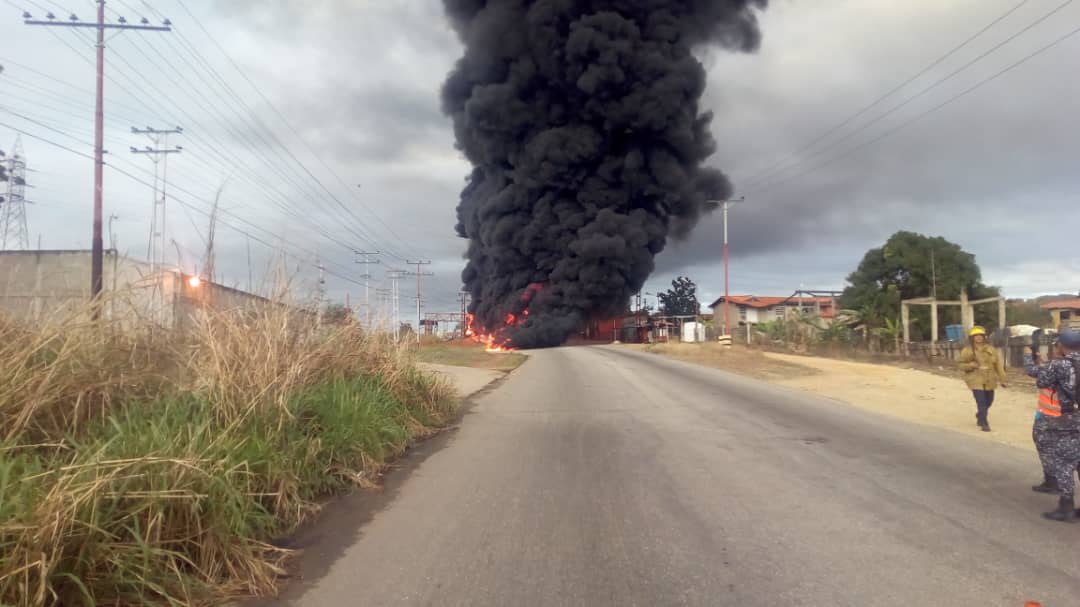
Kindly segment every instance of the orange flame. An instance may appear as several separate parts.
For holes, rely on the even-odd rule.
[[[474,315],[466,314],[466,323],[465,336],[473,341],[485,345],[485,352],[494,353],[503,353],[513,351],[517,349],[509,345],[510,341],[508,338],[499,338],[494,334],[477,331],[474,327]],[[508,313],[505,318],[505,322],[506,326],[513,326],[520,325],[525,319],[518,319],[516,315]],[[527,316],[529,311],[525,310],[522,315]]]

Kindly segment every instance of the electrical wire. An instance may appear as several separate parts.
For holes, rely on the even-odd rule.
[[[824,163],[802,172],[771,184],[761,191],[765,191],[774,187],[823,168],[848,157],[899,132],[935,112],[951,104],[1026,63],[1035,57],[1053,48],[1080,33],[1080,26],[1022,58],[1018,61],[982,80],[970,87],[953,96],[872,139],[867,141],[839,156],[835,157]]]
[[[890,97],[935,68],[977,39],[996,25],[1007,18],[1027,4],[1030,0],[1021,1],[944,54],[934,60],[890,90],[839,123],[821,133],[809,142],[797,150],[783,157],[770,167],[739,180],[748,186],[769,176],[789,158],[795,157],[811,149],[817,144],[850,124],[883,102]]]
[[[822,155],[883,120],[967,69],[1043,22],[1073,3],[1074,0],[1067,0],[1028,25],[947,75],[941,78],[874,119],[822,149],[786,167],[777,173],[777,175],[804,164],[814,158]],[[747,193],[770,187],[771,183],[767,182],[748,187]]]
[[[376,214],[347,186],[342,178],[318,155],[278,109],[235,61],[228,54],[213,35],[208,31],[198,18],[188,7],[183,0],[177,0],[178,4],[240,75],[259,96],[266,103],[293,134],[323,166],[354,198],[389,234],[403,244],[403,240]],[[352,213],[341,201],[334,197],[341,207]],[[406,260],[398,255],[391,255],[401,261]],[[320,185],[329,193],[325,185],[320,181]]]

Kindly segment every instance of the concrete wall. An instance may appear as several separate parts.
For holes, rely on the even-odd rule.
[[[170,270],[161,273],[155,278],[148,263],[121,257],[112,251],[106,251],[103,270],[104,317],[143,327],[148,323],[167,328],[189,326],[195,311],[206,306],[226,310],[266,305],[270,302],[261,297],[213,283],[203,282],[196,287],[188,283],[190,276]],[[89,251],[0,251],[0,313],[32,322],[41,322],[50,318],[86,310],[90,294],[91,255]]]
[[[0,251],[0,311],[10,316],[38,322],[59,315],[65,315],[85,309],[90,295],[91,254],[87,251]],[[145,314],[150,303],[148,293],[153,283],[149,278],[149,268],[143,264],[122,258],[112,251],[106,251],[103,265],[103,289],[110,294],[119,294],[122,289],[126,291],[121,297],[110,297],[104,310],[106,315],[114,313],[124,316],[139,313]]]

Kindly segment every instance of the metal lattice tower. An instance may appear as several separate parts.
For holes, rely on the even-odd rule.
[[[25,191],[26,185],[26,163],[20,135],[16,140],[12,153],[7,159],[6,164],[8,180],[6,186],[6,192],[0,204],[0,250],[26,250],[30,247],[28,226],[27,221]]]

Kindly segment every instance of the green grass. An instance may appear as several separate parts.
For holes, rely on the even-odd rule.
[[[445,343],[425,344],[418,355],[419,362],[486,369],[508,372],[515,369],[525,362],[527,356],[516,352],[504,353],[487,353],[481,344],[463,343],[457,342]]]
[[[60,448],[7,448],[0,452],[0,604],[31,605],[193,604],[230,592],[245,593],[265,589],[280,572],[284,553],[267,542],[288,531],[314,511],[316,499],[357,484],[366,484],[382,464],[401,453],[428,423],[444,421],[450,406],[433,409],[420,400],[404,401],[378,376],[333,379],[295,392],[284,410],[258,409],[239,423],[222,421],[209,402],[187,395],[150,403],[131,403],[88,425],[80,435],[67,437]],[[48,547],[22,530],[63,525]],[[431,390],[427,376],[415,373],[405,380],[416,391]]]

